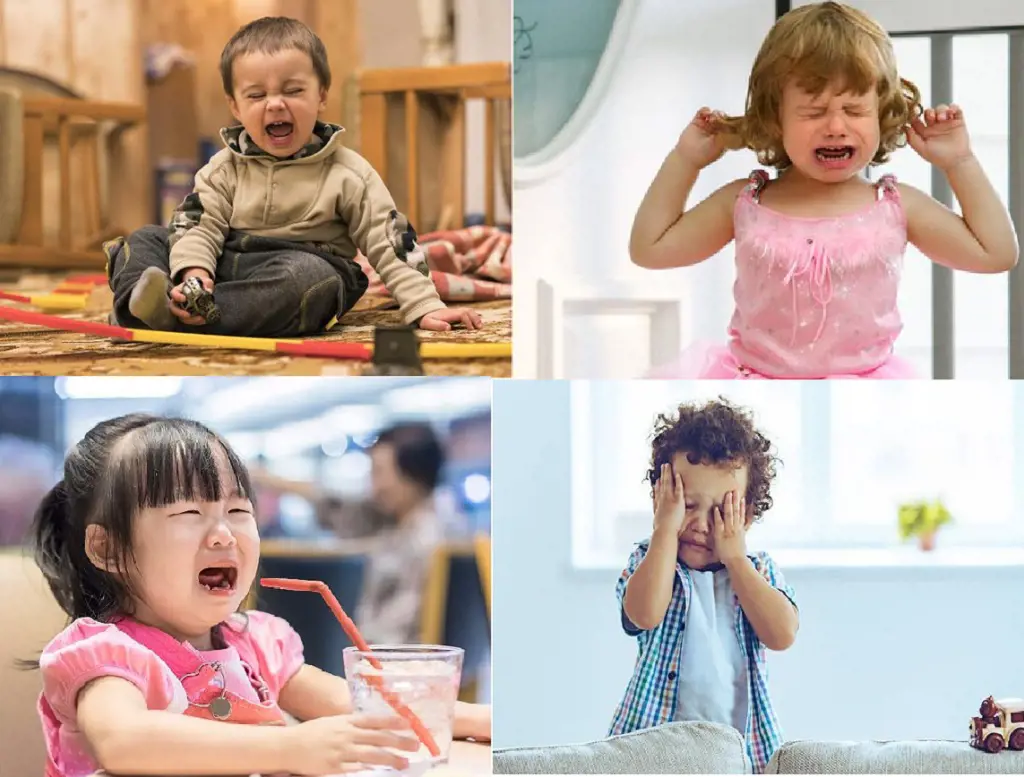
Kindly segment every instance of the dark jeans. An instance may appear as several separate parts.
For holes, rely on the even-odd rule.
[[[351,308],[367,289],[368,280],[356,261],[320,250],[314,245],[248,235],[231,230],[217,264],[214,295],[222,316],[216,325],[189,326],[176,321],[176,331],[238,336],[289,337],[322,332],[334,316],[340,317]],[[120,326],[145,329],[149,327],[130,313],[128,305],[132,290],[146,268],[157,267],[169,274],[169,229],[159,226],[147,226],[129,235],[106,244],[109,283],[114,295],[114,314]]]

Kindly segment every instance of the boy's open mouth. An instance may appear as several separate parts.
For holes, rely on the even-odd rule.
[[[854,148],[850,146],[837,146],[833,147],[825,147],[817,148],[815,154],[820,161],[839,161],[851,159],[854,154]]]
[[[207,567],[200,571],[198,578],[200,585],[211,591],[230,592],[235,590],[238,571],[236,567],[230,566],[216,566],[214,567]]]
[[[266,125],[265,130],[267,135],[275,139],[282,140],[287,138],[292,134],[293,128],[293,124],[289,122],[274,122]]]

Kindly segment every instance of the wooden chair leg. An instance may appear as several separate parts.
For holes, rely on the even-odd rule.
[[[110,230],[104,224],[101,201],[102,194],[100,189],[101,185],[99,166],[99,138],[98,134],[86,140],[82,154],[83,163],[82,190],[85,228],[79,249],[84,250],[95,250],[111,237]]]
[[[387,151],[386,147],[387,127],[387,104],[384,94],[365,94],[360,101],[360,124],[359,128],[360,142],[360,153],[378,173],[383,180],[387,180]]]
[[[496,103],[494,99],[488,98],[486,102],[485,153],[485,223],[492,227],[496,222],[496,186],[495,181],[497,125],[496,120]]]
[[[100,188],[98,153],[98,136],[88,139],[85,147],[84,160],[84,172],[82,184],[84,199],[86,234],[90,236],[99,233],[102,227],[102,218],[100,210]]]
[[[420,223],[419,216],[419,156],[418,152],[419,136],[419,99],[416,90],[405,91],[405,118],[407,166],[406,174],[408,202],[406,208],[406,214],[411,224],[418,227]]]
[[[72,247],[72,234],[71,211],[72,195],[71,178],[71,125],[68,116],[59,117],[58,134],[60,179],[59,246],[62,251],[70,251]]]
[[[42,117],[26,115],[23,123],[24,143],[24,188],[21,224],[17,241],[18,245],[35,246],[43,246],[43,173],[44,125]]]
[[[446,226],[439,226],[440,229],[461,229],[465,224],[465,146],[466,142],[465,121],[465,98],[460,94],[454,98],[450,104],[450,115],[444,134],[442,154],[444,159],[443,174],[443,199],[442,220]]]

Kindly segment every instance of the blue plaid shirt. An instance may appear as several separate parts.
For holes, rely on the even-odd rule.
[[[616,586],[623,627],[627,634],[638,638],[638,656],[634,672],[615,714],[610,731],[611,735],[623,734],[672,722],[677,709],[678,678],[685,625],[692,588],[690,570],[678,562],[672,596],[665,617],[659,625],[648,631],[638,630],[626,616],[623,605],[627,582],[644,558],[650,542],[645,539],[634,551]],[[744,735],[748,757],[755,773],[762,773],[772,754],[782,742],[782,733],[769,698],[767,684],[766,650],[743,612],[737,599],[735,604],[737,635],[747,660],[748,713]],[[751,562],[768,582],[795,603],[794,593],[771,558],[764,552],[749,556]]]

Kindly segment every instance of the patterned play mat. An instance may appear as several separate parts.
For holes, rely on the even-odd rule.
[[[194,348],[175,345],[118,342],[97,336],[59,332],[0,319],[0,374],[35,375],[359,375],[367,368],[367,363],[285,355],[276,353]],[[397,326],[402,323],[391,298],[378,294],[367,294],[345,318],[342,329],[317,339],[372,343],[376,325]],[[469,303],[483,315],[484,329],[476,331],[420,332],[423,341],[469,343],[499,343],[511,341],[511,299],[502,299]],[[511,377],[511,359],[433,359],[423,362],[429,375],[470,375]],[[1,290],[27,295],[47,293],[58,287],[64,276],[40,273],[0,274]],[[112,299],[108,288],[100,285],[93,290],[84,309],[60,313],[70,318],[106,323]],[[33,308],[15,303],[4,303],[27,309]]]
[[[272,352],[198,348],[189,346],[123,342],[93,335],[61,332],[0,319],[0,374],[37,375],[357,375],[368,369],[365,362],[293,356]],[[420,332],[422,341],[461,343],[511,343],[512,235],[495,227],[479,226],[457,230],[424,234],[420,238],[438,294],[451,306],[472,306],[482,314],[485,328],[476,331]],[[370,282],[368,292],[344,318],[343,326],[317,340],[373,343],[375,327],[402,325],[396,306],[368,263],[360,258]],[[423,362],[429,375],[482,375],[511,378],[511,358],[490,359],[430,359]],[[26,296],[47,295],[66,286],[70,274],[0,271],[0,291]],[[106,324],[113,297],[107,287],[102,284],[93,286],[85,308],[61,312],[62,316]],[[33,310],[32,306],[1,300],[2,304]]]

